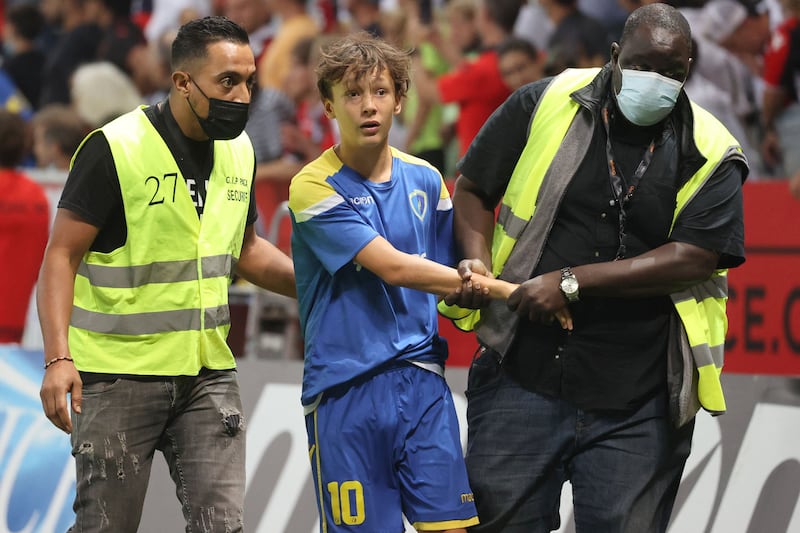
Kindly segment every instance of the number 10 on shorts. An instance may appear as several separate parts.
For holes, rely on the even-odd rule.
[[[331,509],[333,521],[336,525],[357,525],[362,524],[365,520],[365,512],[363,488],[359,481],[352,480],[340,483],[336,482],[328,482],[327,489],[330,495]]]

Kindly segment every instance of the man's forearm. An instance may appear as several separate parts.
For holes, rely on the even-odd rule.
[[[37,289],[37,308],[43,339],[45,361],[55,357],[70,355],[68,340],[69,323],[74,299],[74,289],[75,271],[69,259],[54,253],[49,253],[43,262]]]
[[[457,182],[453,197],[454,209],[454,228],[455,238],[462,258],[480,259],[490,271],[492,267],[491,258],[491,247],[494,224],[494,211],[486,208],[482,199],[471,189],[475,188],[470,181],[462,176]]]
[[[262,238],[258,238],[244,246],[237,267],[237,272],[246,280],[267,290],[292,297],[296,297],[296,291],[294,271],[292,260],[272,244]]]
[[[634,258],[579,266],[573,266],[572,270],[580,284],[581,295],[587,295],[628,298],[635,298],[669,294],[709,278],[716,267],[718,255],[714,252],[684,243],[671,242]]]

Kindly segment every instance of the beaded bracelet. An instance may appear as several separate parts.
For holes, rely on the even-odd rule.
[[[45,363],[44,368],[45,369],[46,369],[56,362],[64,360],[69,361],[73,361],[73,359],[69,356],[59,356],[52,359]]]

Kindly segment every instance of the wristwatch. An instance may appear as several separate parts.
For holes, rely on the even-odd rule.
[[[561,269],[561,279],[559,287],[562,293],[568,301],[571,303],[579,301],[579,284],[577,279],[572,272],[570,267],[565,267]]]

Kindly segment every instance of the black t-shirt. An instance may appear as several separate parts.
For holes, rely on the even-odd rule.
[[[668,296],[634,299],[623,299],[586,296],[570,307],[576,327],[569,334],[557,325],[549,326],[521,320],[515,342],[504,361],[506,371],[524,386],[541,393],[562,398],[585,410],[630,411],[665,388],[666,352],[669,317],[674,310]],[[652,138],[658,139],[653,159],[626,211],[627,257],[635,256],[671,241],[687,242],[720,253],[720,269],[740,265],[744,258],[741,189],[744,168],[736,162],[724,162],[678,217],[673,232],[669,232],[679,187],[680,143],[676,142],[677,125],[670,119],[656,127],[627,132],[612,119],[611,135],[614,158],[625,177],[632,176]],[[585,157],[567,189],[538,265],[531,264],[531,276],[573,266],[614,260],[619,244],[619,210],[610,203],[613,198],[606,154],[606,133],[598,116],[595,134]],[[526,140],[532,112],[546,85],[547,80],[522,87],[492,116],[476,138],[460,165],[461,172],[478,186],[491,206],[500,200]]]
[[[109,144],[101,131],[96,131],[86,141],[77,153],[74,164],[69,173],[58,207],[68,209],[99,229],[98,235],[90,248],[92,252],[108,253],[125,245],[128,231],[118,176]],[[184,178],[198,214],[202,216],[208,183],[213,165],[213,141],[194,141],[183,135],[169,108],[168,101],[145,109],[146,114],[171,151]],[[84,383],[114,379],[122,376],[114,374],[100,374],[81,372]],[[257,219],[253,190],[252,179],[247,224],[252,225]],[[152,376],[127,376],[138,379],[154,379]]]

